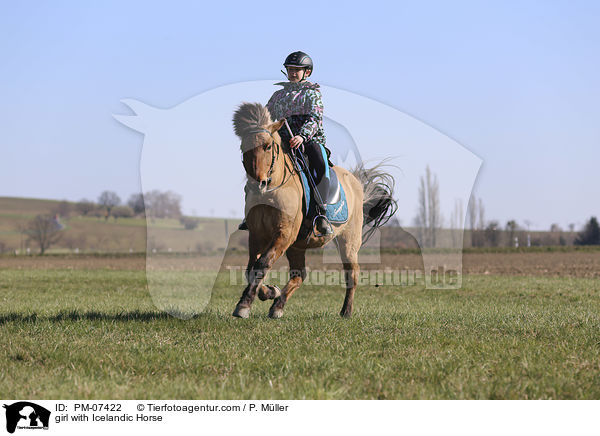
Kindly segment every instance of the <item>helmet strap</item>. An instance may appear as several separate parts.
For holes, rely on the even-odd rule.
[[[302,70],[303,74],[301,80],[300,78],[300,82],[306,80],[306,72],[307,68],[302,68]],[[287,73],[284,70],[280,70],[284,75],[289,82],[289,77]],[[312,73],[312,70],[311,71]]]

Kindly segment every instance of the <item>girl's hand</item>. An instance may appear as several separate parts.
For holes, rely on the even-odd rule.
[[[303,142],[304,140],[302,136],[298,135],[295,135],[290,141],[290,146],[295,149],[299,147]]]

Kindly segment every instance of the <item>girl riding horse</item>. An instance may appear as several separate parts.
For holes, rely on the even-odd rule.
[[[313,72],[313,62],[309,55],[301,51],[297,51],[288,55],[283,64],[287,71],[288,82],[276,83],[284,87],[272,95],[266,106],[274,120],[287,119],[292,131],[295,136],[291,138],[286,128],[283,128],[278,132],[284,143],[289,143],[290,147],[296,149],[302,147],[308,159],[310,170],[321,198],[324,202],[328,198],[329,182],[329,171],[328,158],[329,152],[326,147],[326,139],[323,126],[323,104],[319,85],[306,80]],[[318,215],[316,222],[316,230],[323,235],[332,235],[332,229],[323,213]],[[238,227],[243,230],[248,229],[245,221]],[[326,204],[317,204],[322,212]]]

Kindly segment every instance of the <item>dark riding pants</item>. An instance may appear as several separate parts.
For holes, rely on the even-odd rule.
[[[304,151],[308,159],[309,168],[315,182],[324,204],[327,201],[329,188],[329,168],[327,155],[324,147],[321,145],[313,141],[309,141],[304,144]]]

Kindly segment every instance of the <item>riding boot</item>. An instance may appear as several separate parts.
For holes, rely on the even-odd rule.
[[[323,200],[323,204],[319,205],[320,212],[322,215],[317,218],[316,223],[316,227],[318,232],[323,235],[329,235],[334,234],[332,230],[331,225],[325,215],[326,215],[327,202],[329,190],[329,184],[330,180],[324,173],[317,187],[322,200]]]
[[[329,235],[334,234],[332,230],[331,225],[328,220],[324,215],[321,215],[317,217],[316,222],[316,228],[318,232],[322,235]]]

